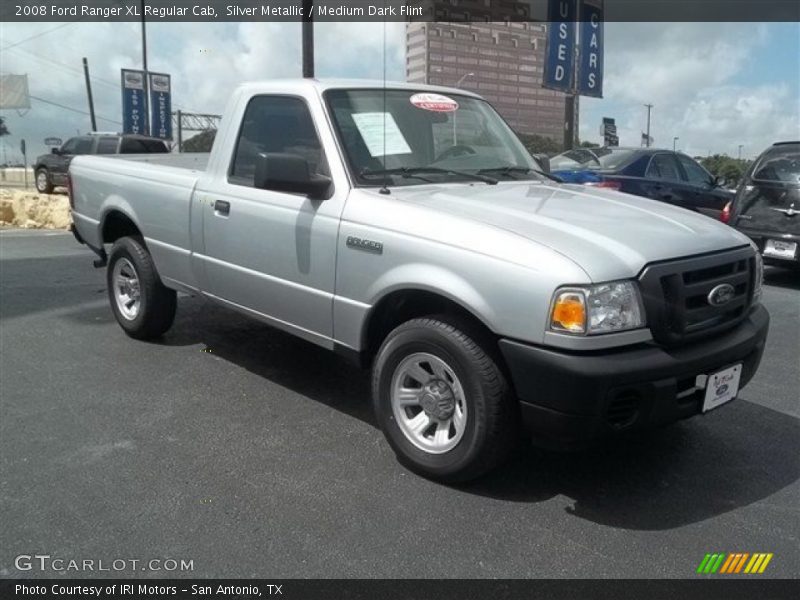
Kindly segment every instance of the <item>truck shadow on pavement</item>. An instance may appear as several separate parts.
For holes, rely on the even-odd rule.
[[[573,453],[554,453],[527,447],[508,464],[470,487],[470,492],[494,498],[519,502],[536,502],[560,493],[575,502],[566,511],[577,517],[616,528],[643,530],[666,530],[705,520],[771,496],[800,479],[800,419],[749,401],[746,388],[742,397],[729,407],[658,430],[606,442],[591,449]],[[792,502],[786,499],[786,509]]]
[[[579,518],[616,528],[640,530],[665,530],[699,522],[767,498],[800,479],[800,419],[747,400],[748,388],[732,406],[660,430],[612,441],[584,451],[567,453],[545,451],[526,445],[506,465],[475,482],[453,488],[455,492],[488,497],[503,501],[536,504],[562,495],[573,501],[567,512]],[[376,427],[371,408],[369,374],[326,350],[198,298],[180,298],[175,326],[156,344],[171,346],[203,345],[205,351],[274,383]],[[108,306],[87,306],[72,315],[74,319],[97,324],[113,324]]]
[[[789,289],[800,290],[800,270],[771,267],[766,267],[764,275],[764,284]]]

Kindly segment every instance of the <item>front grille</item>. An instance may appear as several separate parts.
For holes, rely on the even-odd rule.
[[[647,266],[639,278],[649,326],[656,342],[670,346],[683,344],[731,328],[744,319],[751,304],[755,270],[753,251],[749,248],[686,259],[656,263]],[[728,284],[733,287],[733,294],[730,300],[721,306],[713,306],[708,299],[710,292],[722,284]]]

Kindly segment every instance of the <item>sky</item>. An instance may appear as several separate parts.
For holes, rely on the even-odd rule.
[[[651,130],[656,146],[671,147],[675,136],[677,148],[693,156],[719,153],[736,156],[742,143],[742,157],[753,158],[774,141],[800,138],[800,23],[606,23],[604,99],[582,98],[580,104],[580,139],[601,142],[599,129],[602,117],[616,118],[621,145],[638,145],[647,120],[644,104],[653,104]],[[3,139],[7,159],[20,159],[19,140],[26,138],[29,158],[46,151],[43,141],[48,135],[65,139],[90,128],[81,59],[87,57],[91,71],[99,130],[116,131],[121,128],[120,67],[141,68],[141,36],[139,23],[0,23],[0,73],[28,74],[30,95],[73,109],[62,108],[34,99],[30,111],[2,110],[11,134]],[[247,80],[300,76],[300,25],[295,23],[154,23],[147,26],[149,68],[173,75],[173,107],[196,112],[221,113],[230,89]],[[404,23],[316,23],[316,76],[381,79],[384,66],[384,41],[387,80],[404,80]]]

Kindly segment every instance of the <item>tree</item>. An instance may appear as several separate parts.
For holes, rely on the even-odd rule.
[[[210,152],[216,134],[216,130],[207,130],[186,140],[182,144],[182,152]]]
[[[742,159],[737,159],[724,155],[715,154],[715,155],[700,158],[699,161],[703,167],[716,177],[724,178],[730,188],[736,186],[749,166],[749,161]]]
[[[0,137],[8,135],[10,135],[10,132],[7,127],[5,123],[5,119],[2,117],[0,117]]]
[[[587,141],[584,141],[580,142],[579,147],[584,148],[596,148],[600,147],[600,145],[593,142]]]
[[[546,154],[549,156],[553,156],[562,152],[562,145],[548,137],[536,134],[517,134],[520,140],[526,148],[532,154]]]

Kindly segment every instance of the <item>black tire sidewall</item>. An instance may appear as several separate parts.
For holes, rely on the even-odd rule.
[[[486,439],[486,409],[484,383],[478,374],[471,356],[456,339],[435,328],[420,325],[391,334],[380,350],[376,363],[374,398],[374,406],[377,420],[389,443],[401,461],[412,469],[420,471],[425,475],[446,479],[467,470],[482,452]],[[396,421],[391,404],[391,382],[396,368],[405,357],[416,352],[425,352],[439,357],[453,369],[463,387],[467,409],[467,424],[462,438],[452,450],[441,454],[431,454],[420,449],[407,439]]]
[[[138,254],[131,246],[139,243],[129,238],[121,238],[114,245],[110,253],[107,271],[107,285],[110,303],[116,319],[122,328],[130,333],[137,332],[143,328],[147,316],[148,304],[148,294],[145,288],[148,284],[143,277],[146,267],[142,265]],[[113,278],[114,267],[121,258],[125,258],[132,264],[138,278],[140,289],[140,309],[135,319],[128,319],[121,314],[116,302]]]
[[[40,193],[49,193],[52,189],[52,184],[50,178],[49,171],[45,168],[38,168],[34,173],[34,181],[36,189]],[[42,172],[45,174],[46,182],[43,190],[39,188],[39,176]]]

